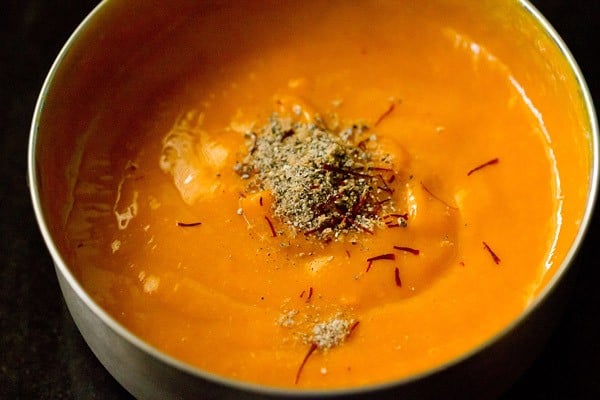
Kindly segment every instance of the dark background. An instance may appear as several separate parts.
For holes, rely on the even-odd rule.
[[[115,382],[94,357],[79,334],[63,302],[50,257],[42,240],[33,214],[26,181],[26,157],[30,123],[37,95],[53,60],[70,34],[97,2],[87,0],[32,0],[26,1],[2,0],[0,11],[0,236],[0,399],[130,399],[129,395]],[[575,264],[579,272],[573,293],[558,327],[535,364],[505,394],[505,399],[600,399],[600,273],[592,251],[600,236],[600,211],[597,206],[589,234]],[[600,22],[600,0],[538,0],[533,1],[564,39],[582,70],[596,104],[600,104],[600,67],[597,54],[600,49],[597,39]]]

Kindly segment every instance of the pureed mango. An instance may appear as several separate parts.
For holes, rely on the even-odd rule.
[[[513,24],[528,35],[550,43],[513,2],[465,4],[459,1],[350,3],[314,2],[281,5],[262,3],[227,5],[212,10],[208,19],[200,9],[140,50],[125,88],[99,110],[73,169],[78,170],[66,226],[74,273],[93,298],[117,320],[148,343],[185,362],[227,377],[276,386],[323,388],[355,386],[398,379],[438,366],[480,345],[513,321],[530,303],[563,259],[577,228],[582,209],[586,193],[576,181],[562,182],[561,173],[587,180],[589,156],[580,157],[581,144],[568,138],[579,126],[559,114],[564,105],[547,94],[552,92],[527,74],[528,69],[567,70],[559,54],[549,52],[548,67],[523,62],[531,51],[526,42],[501,37]],[[119,139],[108,143],[103,131]],[[136,92],[147,94],[137,104]],[[154,80],[164,85],[147,89]]]

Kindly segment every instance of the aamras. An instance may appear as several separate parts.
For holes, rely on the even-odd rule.
[[[473,5],[467,11],[448,14],[433,3],[422,8],[403,2],[366,3],[359,9],[346,2],[308,4],[260,9],[262,18],[228,18],[238,10],[222,9],[224,21],[242,21],[244,36],[211,54],[211,36],[197,42],[193,25],[173,37],[204,56],[167,91],[160,92],[157,108],[132,110],[123,126],[99,118],[95,129],[116,130],[125,145],[116,149],[94,139],[86,144],[66,230],[73,252],[73,271],[94,300],[128,329],[158,349],[196,367],[231,378],[268,385],[301,388],[351,387],[389,381],[435,368],[479,346],[514,320],[527,306],[552,271],[544,266],[563,258],[567,249],[553,238],[574,233],[559,226],[562,199],[575,193],[573,186],[561,187],[554,148],[543,133],[548,129],[532,110],[532,98],[547,102],[535,85],[521,85],[509,67],[527,57],[525,49],[497,57],[495,30],[479,27],[486,8]],[[106,105],[105,116],[118,110],[119,102]],[[224,31],[203,27],[205,34],[219,36]],[[144,133],[129,140],[130,125]],[[543,102],[541,109],[555,110],[561,107]],[[318,9],[322,20],[309,24]]]

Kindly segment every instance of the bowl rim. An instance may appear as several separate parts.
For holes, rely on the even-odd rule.
[[[353,387],[337,387],[325,389],[284,387],[272,386],[234,379],[204,370],[169,355],[153,346],[131,332],[118,322],[96,303],[80,284],[67,266],[51,235],[42,210],[37,175],[38,167],[36,160],[37,140],[40,120],[44,110],[44,103],[53,81],[67,54],[86,28],[107,4],[109,0],[102,0],[83,20],[73,32],[65,43],[52,65],[45,79],[35,106],[29,135],[27,166],[28,164],[27,180],[34,212],[40,231],[54,263],[57,273],[60,272],[70,287],[89,309],[108,327],[139,350],[169,366],[195,377],[241,391],[264,395],[295,397],[317,396],[326,397],[367,394],[412,383],[441,372],[461,363],[478,354],[499,341],[524,322],[548,297],[571,266],[589,227],[597,198],[599,169],[599,140],[598,122],[591,95],[582,73],[569,49],[554,28],[529,0],[517,0],[521,7],[533,17],[564,57],[576,80],[590,124],[591,163],[589,180],[590,184],[585,208],[579,229],[564,259],[557,270],[539,293],[513,321],[474,348],[437,366],[409,376],[384,382]]]

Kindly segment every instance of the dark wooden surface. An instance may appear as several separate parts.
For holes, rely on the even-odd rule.
[[[0,399],[126,399],[131,398],[111,377],[96,360],[81,338],[62,300],[50,257],[39,233],[33,214],[26,184],[26,156],[30,122],[36,98],[50,65],[69,35],[97,2],[87,0],[3,0],[0,15],[0,293]],[[535,364],[503,396],[507,399],[600,399],[600,271],[594,248],[600,244],[600,214],[596,212],[588,235],[577,262],[579,273],[574,292],[558,327]],[[596,104],[600,104],[600,69],[597,54],[600,49],[597,38],[600,18],[600,0],[538,0],[533,3],[543,12],[566,42],[583,72]]]

